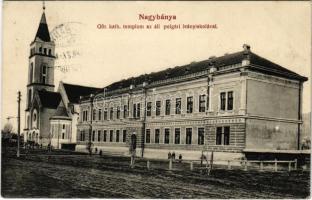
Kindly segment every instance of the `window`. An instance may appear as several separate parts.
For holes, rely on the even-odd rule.
[[[65,133],[63,131],[62,135],[62,139],[65,139]]]
[[[46,56],[47,52],[47,48],[44,48],[44,53]]]
[[[176,109],[175,113],[177,114],[181,114],[181,98],[176,98]]]
[[[140,103],[138,103],[137,106],[137,117],[140,118]]]
[[[107,140],[107,130],[104,130],[103,137],[103,141],[106,142]]]
[[[92,120],[94,120],[95,122],[96,118],[96,110],[94,108],[92,115]]]
[[[165,129],[165,135],[164,142],[165,144],[169,144],[170,132],[170,130],[169,129]]]
[[[229,145],[230,137],[230,127],[228,126],[224,127],[217,127],[216,140],[216,145]]]
[[[32,90],[30,88],[28,95],[28,105],[32,104],[31,103],[32,98],[31,100],[32,93]]]
[[[42,83],[45,84],[46,83],[47,75],[47,66],[43,65],[42,68]]]
[[[83,119],[82,117],[83,121],[87,121],[88,119],[88,112],[89,111],[85,110],[83,112]]]
[[[49,49],[49,50],[49,54],[51,57],[52,53],[51,49]]]
[[[39,47],[39,53],[42,53],[42,47]]]
[[[180,144],[180,128],[176,128],[175,131],[175,144]]]
[[[147,108],[146,112],[147,116],[151,116],[152,104],[152,102],[147,102]]]
[[[124,105],[123,116],[123,118],[127,118],[128,114],[128,109],[127,105]]]
[[[104,110],[104,115],[103,113],[104,117],[104,120],[107,120],[107,113],[108,115],[107,110]]]
[[[101,140],[101,130],[98,130],[98,139],[97,137],[99,143]]]
[[[98,111],[98,120],[101,121],[102,119],[102,110],[100,108]]]
[[[220,95],[220,102],[221,106],[220,104],[220,110],[224,110],[223,111],[225,110],[226,102],[226,93],[225,92],[221,92]]]
[[[85,134],[83,130],[80,132],[80,141],[85,141]]]
[[[206,95],[199,95],[199,112],[205,112],[205,108],[206,104],[205,99]]]
[[[133,118],[136,118],[137,111],[137,107],[136,106],[138,105],[134,104],[133,105]]]
[[[146,134],[145,139],[146,143],[150,143],[150,129],[146,129]]]
[[[161,101],[156,101],[156,116],[159,116],[161,111]]]
[[[63,124],[62,127],[63,130],[65,130],[65,124]]]
[[[155,129],[155,143],[159,144],[159,143],[160,139],[159,141],[160,137],[160,129]]]
[[[116,118],[119,119],[120,119],[120,107],[118,105],[117,110],[117,114]]]
[[[192,144],[192,128],[186,128],[186,144]]]
[[[110,110],[110,120],[114,119],[113,118],[113,107],[111,107]]]
[[[168,115],[170,115],[170,100],[166,100],[165,110],[165,114]]]
[[[127,135],[127,130],[123,130],[123,141],[125,144]]]
[[[116,130],[116,142],[119,142],[119,138],[120,132],[119,130]]]
[[[110,142],[114,141],[113,140],[113,130],[110,130]]]
[[[31,63],[30,70],[30,75],[29,82],[32,83],[33,81],[33,63]]]
[[[198,128],[198,145],[204,145],[204,128]]]
[[[227,110],[233,110],[233,92],[231,91],[227,93],[228,95]]]
[[[92,141],[95,141],[95,131],[93,131],[92,134]]]
[[[192,113],[193,111],[193,97],[187,97],[187,113]]]

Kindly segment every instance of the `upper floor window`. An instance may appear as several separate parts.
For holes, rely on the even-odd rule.
[[[44,48],[44,52],[43,52],[46,56],[47,52],[47,48]]]
[[[51,57],[52,53],[51,49],[50,48],[49,51],[48,55],[50,55]]]
[[[42,83],[45,84],[46,83],[47,75],[47,66],[43,65],[42,68]]]
[[[168,115],[170,115],[170,100],[166,100],[165,110],[165,114]]]
[[[187,113],[192,113],[193,111],[193,97],[187,97]]]
[[[119,119],[120,119],[120,107],[118,105],[117,110],[116,118]]]
[[[82,121],[87,121],[88,119],[88,111],[86,110],[83,111]]]
[[[95,130],[93,130],[92,135],[92,141],[95,141]]]
[[[30,77],[29,75],[29,81],[30,83],[34,82],[33,79],[33,61],[30,66],[30,75],[29,73]]]
[[[199,95],[199,112],[205,112],[205,108],[206,104],[205,99],[206,95]]]
[[[224,111],[227,110],[233,110],[233,104],[234,100],[233,91],[228,91],[230,92],[225,93],[227,92],[221,92],[220,95],[220,110]]]
[[[186,144],[192,144],[192,128],[186,128]]]
[[[96,110],[94,108],[92,115],[92,120],[96,120]]]
[[[147,116],[151,116],[152,104],[152,102],[147,102],[147,108],[146,112]]]
[[[229,110],[233,110],[233,93],[231,90],[229,93],[228,91],[228,96],[227,109]]]
[[[150,143],[150,129],[146,129],[146,136],[145,134],[146,143]]]
[[[113,112],[114,110],[112,106],[110,109],[110,120],[114,119],[113,118]]]
[[[116,130],[116,142],[119,142],[120,130]]]
[[[110,130],[110,142],[114,141],[113,140],[113,130]]]
[[[133,104],[133,111],[132,115],[133,113],[133,118],[136,118],[137,110],[137,105],[135,104]]]
[[[104,114],[104,120],[107,120],[108,119],[107,116],[108,115],[107,110],[104,110],[103,116]]]
[[[98,120],[101,121],[102,119],[102,109],[99,109],[98,112]]]
[[[156,101],[156,116],[159,116],[160,115],[161,107],[161,101]]]
[[[85,141],[85,134],[83,130],[80,132],[80,141]]]
[[[204,145],[204,128],[198,128],[198,145]]]
[[[39,47],[39,53],[42,53],[42,47]]]
[[[140,103],[138,103],[137,106],[137,117],[140,118],[140,112],[141,108],[140,107]]]
[[[216,145],[229,145],[230,141],[230,127],[228,126],[224,126],[226,127],[217,127],[216,138]]]
[[[128,116],[128,106],[126,105],[124,105],[123,114],[123,118],[127,118]]]
[[[101,140],[101,130],[98,130],[98,139],[97,137],[98,140],[96,141],[100,142]]]
[[[104,130],[103,135],[103,141],[106,142],[107,140],[107,130]]]
[[[181,114],[181,98],[176,98],[176,108],[175,113],[177,114]]]

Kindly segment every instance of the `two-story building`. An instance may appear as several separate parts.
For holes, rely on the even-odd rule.
[[[77,150],[86,150],[86,144],[90,141],[95,149],[129,155],[130,148],[136,148],[136,156],[166,158],[168,153],[182,154],[183,158],[190,159],[198,159],[202,150],[214,151],[219,158],[230,153],[232,157],[242,157],[244,151],[260,150],[294,150],[299,148],[301,119],[302,89],[303,83],[307,78],[299,75],[251,52],[249,45],[243,45],[243,51],[218,57],[212,57],[206,60],[172,68],[161,71],[119,81],[105,87],[101,92],[80,98],[80,120],[77,126]]]

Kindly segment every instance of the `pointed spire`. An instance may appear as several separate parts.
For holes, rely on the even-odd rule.
[[[45,4],[43,0],[43,11],[40,22],[36,35],[34,40],[36,40],[36,38],[38,38],[45,42],[49,42],[51,41],[48,27],[46,20],[45,11]]]

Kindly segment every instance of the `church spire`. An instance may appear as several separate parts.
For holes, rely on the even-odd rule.
[[[37,37],[38,38],[43,41],[45,42],[49,42],[51,41],[48,27],[46,20],[45,11],[45,3],[43,0],[43,11],[40,22],[35,38],[35,41]]]

